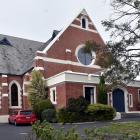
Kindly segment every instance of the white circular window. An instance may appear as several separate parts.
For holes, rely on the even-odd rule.
[[[79,62],[84,65],[91,65],[95,62],[95,58],[96,56],[95,52],[92,51],[90,54],[90,52],[88,53],[84,51],[84,45],[79,45],[81,46],[77,47],[76,51],[76,55]]]

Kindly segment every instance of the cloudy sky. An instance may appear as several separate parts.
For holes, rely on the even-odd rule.
[[[109,34],[104,31],[104,29],[101,24],[101,20],[108,19],[111,13],[111,9],[109,5],[109,0],[0,0],[0,6],[1,4],[0,13],[0,34],[4,34],[19,37],[40,41],[44,41],[48,40],[51,35],[52,31],[55,29],[60,30],[74,18],[81,9],[85,8],[93,21],[99,32],[105,41],[109,39],[108,35]]]

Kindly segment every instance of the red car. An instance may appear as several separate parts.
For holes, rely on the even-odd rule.
[[[9,124],[13,124],[11,123],[15,124],[16,127],[18,124],[33,124],[37,119],[34,113],[30,110],[18,110],[20,111],[15,111],[10,115],[9,116],[8,120]]]

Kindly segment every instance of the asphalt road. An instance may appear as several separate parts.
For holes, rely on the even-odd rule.
[[[17,126],[6,124],[0,124],[0,140],[27,140],[27,136],[30,132],[31,134],[31,128],[32,130],[31,126]],[[59,124],[53,124],[54,127],[58,129],[63,128],[66,130],[70,128],[74,128],[73,127],[81,134],[79,135],[83,135],[83,132],[85,128],[87,128],[102,127],[110,124],[113,122],[94,122],[92,123],[85,123],[71,124],[67,124],[63,125]],[[112,121],[115,122],[121,122],[136,121],[140,121],[140,118],[131,118],[133,119],[129,118],[131,119],[127,119],[116,121]]]

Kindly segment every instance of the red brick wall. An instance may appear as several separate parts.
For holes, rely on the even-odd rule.
[[[133,96],[133,106],[131,109],[129,106],[129,111],[135,111],[139,110],[140,112],[140,104],[138,102],[138,89],[140,88],[132,87],[127,87],[128,93],[132,94]]]
[[[0,80],[1,83],[8,83],[8,86],[1,86],[1,94],[8,94],[9,96],[9,85],[13,80],[18,82],[20,85],[22,90],[23,81],[22,77],[23,79],[23,76],[15,76],[9,75],[6,77],[1,77]],[[9,113],[10,109],[9,108],[9,97],[2,97],[2,107],[0,111],[0,114],[4,115]]]
[[[67,82],[63,82],[65,83],[61,83],[57,85],[53,85],[56,87],[57,97],[57,103],[56,107],[57,109],[60,108],[65,107],[67,105],[69,97],[70,98],[78,98],[79,96],[83,96],[83,87],[84,85],[95,86],[96,88],[96,100],[98,103],[98,85],[94,84],[77,83]],[[128,93],[134,94],[133,95],[133,106],[131,109],[129,106],[128,110],[131,111],[136,111],[140,110],[140,108],[138,106],[138,88],[134,87],[127,87]]]
[[[55,42],[51,48],[47,51],[47,53],[46,57],[51,58],[63,60],[69,60],[74,62],[78,62],[77,58],[75,54],[76,49],[79,45],[84,43],[88,40],[93,40],[102,45],[104,45],[103,41],[102,40],[99,35],[99,34],[87,31],[82,30],[72,27],[68,27],[68,28],[62,35],[59,39],[59,40]],[[64,64],[48,62],[44,62],[45,73],[45,77],[49,77],[64,71],[69,70],[76,72],[89,73],[91,73],[99,71],[100,69],[85,67],[77,66],[69,64]],[[66,49],[70,49],[71,51],[71,53],[66,53]]]
[[[65,60],[66,58],[66,51],[65,53],[66,48],[71,50],[72,52],[72,61],[78,62],[77,61],[77,59],[75,55],[75,51],[77,46],[81,44],[83,44],[87,41],[89,40],[91,41],[95,41],[97,44],[104,45],[104,43],[99,34],[97,33],[95,33],[87,31],[72,27],[68,27],[68,29],[66,29],[66,30],[60,37],[47,52],[47,57],[55,58],[57,59],[61,59]]]
[[[83,85],[84,87],[85,83],[74,83],[68,82],[64,82],[57,85],[54,85],[55,88],[56,86],[57,97],[57,101],[56,108],[59,109],[63,107],[67,107],[66,106],[68,102],[68,99],[71,98],[77,98],[81,96],[83,96]],[[94,84],[89,84],[89,86],[97,86]],[[97,88],[96,90],[96,96],[97,94]],[[88,85],[87,83],[86,85]],[[50,88],[52,88],[51,86]]]

